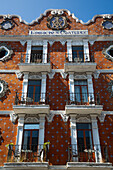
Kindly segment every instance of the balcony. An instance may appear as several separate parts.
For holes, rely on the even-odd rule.
[[[89,62],[88,59],[88,54],[84,54],[84,57],[83,54],[75,55],[72,56],[72,54],[67,54],[66,52],[65,57],[66,61],[65,59],[64,70],[66,72],[76,72],[80,73],[87,72],[94,72],[96,69],[96,65],[97,65],[94,61],[93,56]],[[69,58],[73,57],[72,58],[72,59]]]
[[[29,147],[26,145],[22,146],[10,144],[7,147],[7,163],[4,163],[4,168],[9,170],[24,169],[45,169],[43,170],[52,169],[59,169],[57,170],[65,169],[65,170],[69,169],[78,170],[78,169],[85,170],[87,169],[92,170],[101,170],[105,169],[107,170],[113,168],[111,163],[108,163],[112,160],[110,160],[111,150],[108,150],[108,146],[106,145],[101,146],[99,145],[91,146],[87,146],[87,148],[86,148],[83,146],[71,145],[69,144],[67,148],[68,154],[67,163],[64,167],[64,165],[59,166],[59,165],[50,166],[49,164],[49,160],[51,155],[49,153],[49,148],[51,145],[49,146],[47,143],[44,147],[44,145],[33,145]],[[58,153],[54,153],[58,156]]]
[[[68,157],[67,168],[70,169],[81,169],[85,170],[88,169],[92,170],[97,169],[95,170],[99,169],[103,170],[104,168],[107,169],[111,169],[112,167],[112,163],[108,163],[110,162],[110,156],[111,152],[112,151],[108,150],[108,146],[106,145],[102,145],[104,146],[97,145],[91,146],[87,145],[87,147],[81,145],[79,146],[72,144],[74,145],[69,145],[68,148]]]
[[[94,98],[94,94],[88,93],[90,94],[84,93],[70,93],[70,96],[67,96],[67,100],[65,108],[66,114],[84,114],[82,115],[87,114],[95,114],[100,115],[103,109],[103,107],[104,106],[100,105],[100,98],[99,94],[96,94]]]
[[[7,151],[7,163],[4,164],[4,168],[9,170],[24,169],[41,169],[45,170],[48,169],[48,165],[49,159],[48,155],[49,151],[49,144],[43,145],[29,145],[31,146],[25,145],[20,146],[18,145],[13,145],[12,143],[8,145],[5,146],[8,148]]]
[[[21,93],[16,92],[15,101],[15,105],[13,105],[13,109],[16,114],[22,114],[20,113],[31,114],[37,114],[42,113],[49,114],[50,107],[49,106],[49,99],[48,94],[42,93],[37,93],[35,94],[31,93],[27,94]]]
[[[19,63],[18,65],[21,72],[50,72],[51,70],[51,66],[49,62],[49,56],[46,56],[46,54],[30,54],[32,55],[26,54],[22,54],[21,57],[20,65]],[[29,60],[30,57],[30,62]]]

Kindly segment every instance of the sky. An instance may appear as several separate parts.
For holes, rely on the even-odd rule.
[[[15,14],[21,16],[23,20],[27,21],[29,23],[31,22],[40,16],[40,14],[44,13],[45,10],[50,9],[67,9],[72,13],[78,18],[83,21],[86,22],[91,19],[96,15],[99,14],[113,14],[113,0],[0,0],[0,14]]]

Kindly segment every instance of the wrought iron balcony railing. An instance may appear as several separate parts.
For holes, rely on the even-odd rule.
[[[7,150],[7,162],[20,162],[18,161],[23,162],[37,162],[41,161],[41,162],[45,161],[48,162],[49,160],[48,154],[49,152],[49,144],[45,145],[40,144],[40,145],[14,145],[12,143],[7,145],[6,144]]]
[[[76,105],[86,105],[93,104],[100,105],[100,96],[98,92],[94,97],[94,94],[92,93],[70,93],[69,97],[67,94],[67,100],[66,104],[69,105],[75,104]]]
[[[88,57],[89,59],[88,55],[90,54],[86,53],[78,53],[80,54],[76,53],[76,54],[67,53],[66,52],[65,57],[66,62],[73,63],[80,63],[89,62],[94,62],[94,56],[92,56],[90,57],[90,61],[89,61]]]
[[[78,145],[72,144],[74,145],[69,145],[68,148],[68,162],[108,162],[110,161],[109,157],[110,159],[109,154],[110,156],[110,150],[108,150],[108,146],[106,145],[101,146],[99,145],[87,145],[86,147],[82,145],[76,146]]]
[[[15,105],[23,105],[21,104],[30,105],[36,105],[45,104],[49,104],[49,97],[47,93],[28,93],[30,92],[26,93],[19,93],[16,91],[15,101]]]
[[[34,63],[47,63],[51,60],[49,60],[49,55],[48,55],[44,53],[32,53],[30,54],[21,54],[20,64],[21,63],[29,63],[27,62]]]

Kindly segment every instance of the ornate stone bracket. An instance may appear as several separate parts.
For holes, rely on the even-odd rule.
[[[56,73],[60,73],[63,79],[65,79],[66,78],[68,74],[63,72],[65,71],[62,69],[55,69],[57,70],[52,70],[52,72],[50,73],[48,73],[49,78],[52,79],[53,79],[53,78],[55,74]]]
[[[55,43],[53,42],[58,42],[59,41],[62,45],[65,45],[66,41],[67,40],[59,40],[55,41],[57,40],[52,40],[50,41],[49,42],[49,43],[51,46]]]
[[[22,45],[23,47],[27,41],[25,40],[21,40],[20,42]]]
[[[103,111],[99,117],[98,115],[98,117],[100,121],[100,122],[104,122],[106,114],[105,114]]]
[[[50,111],[49,115],[46,116],[48,120],[48,122],[52,122],[54,116],[56,115],[60,115],[65,123],[66,121],[67,123],[69,116],[68,117],[65,113],[65,111]]]
[[[23,74],[22,72],[18,71],[16,73],[17,78],[20,79],[22,78]]]
[[[97,70],[96,70],[93,75],[94,75],[94,78],[97,79],[98,79],[98,78],[100,74],[101,73]]]
[[[15,123],[18,117],[18,115],[14,113],[11,113],[10,115],[10,119],[12,123]]]

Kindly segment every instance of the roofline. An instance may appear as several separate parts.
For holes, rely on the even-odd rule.
[[[48,12],[50,12],[54,10],[54,11],[57,10],[56,11],[60,10],[68,13],[69,16],[73,16],[71,17],[77,21],[75,22],[78,22],[84,25],[87,25],[91,23],[94,23],[96,18],[98,17],[111,19],[111,18],[113,15],[113,14],[102,14],[96,15],[90,20],[86,22],[86,23],[81,20],[78,19],[74,14],[75,13],[71,13],[69,10],[65,9],[48,9],[42,14],[39,14],[41,15],[30,23],[27,22],[21,18],[21,16],[13,14],[6,14],[0,15],[1,18],[2,16],[5,20],[6,18],[10,19],[14,17],[19,18],[20,22],[25,24],[28,25],[33,25],[35,23],[39,23],[39,20],[43,18],[42,17],[46,16]]]

